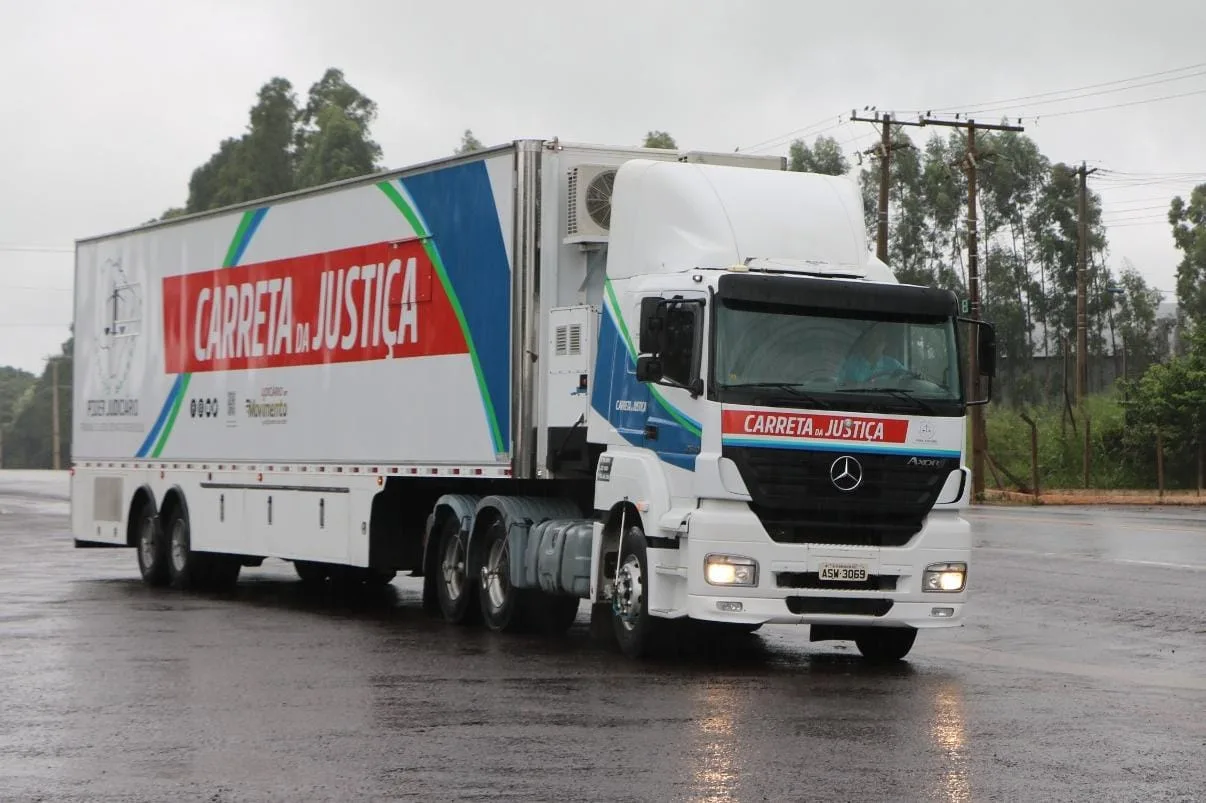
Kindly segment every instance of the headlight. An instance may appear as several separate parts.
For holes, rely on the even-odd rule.
[[[713,554],[705,557],[705,579],[710,585],[731,586],[757,586],[758,562],[745,557]]]
[[[946,563],[932,564],[926,567],[923,577],[923,591],[932,592],[956,593],[964,590],[966,584],[967,564],[960,562]]]

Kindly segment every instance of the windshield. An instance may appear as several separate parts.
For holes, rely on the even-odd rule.
[[[749,403],[754,392],[766,403],[790,403],[793,396],[851,409],[873,409],[885,406],[940,406],[961,405],[963,398],[954,320],[948,317],[919,317],[902,314],[867,316],[861,313],[725,300],[716,309],[714,380],[721,401]],[[776,400],[765,401],[768,394]]]

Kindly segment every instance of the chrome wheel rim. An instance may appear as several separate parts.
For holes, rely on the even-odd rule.
[[[462,540],[459,534],[446,542],[442,562],[442,571],[444,582],[449,598],[454,601],[460,598],[464,588],[465,576],[465,567],[464,552]]]
[[[482,567],[482,582],[483,590],[487,593],[490,605],[496,610],[502,608],[506,601],[507,595],[510,590],[509,579],[509,550],[506,537],[495,540],[492,544],[487,557],[486,565]]]
[[[613,609],[621,624],[629,631],[634,629],[641,610],[643,599],[643,585],[639,560],[635,555],[629,555],[617,572],[613,600]]]
[[[188,550],[186,542],[187,535],[185,521],[181,518],[177,518],[173,524],[171,542],[171,558],[173,567],[178,573],[184,571],[187,561]]]
[[[139,545],[139,553],[144,567],[150,567],[154,564],[155,556],[155,545],[153,520],[148,516],[143,522],[140,534]]]

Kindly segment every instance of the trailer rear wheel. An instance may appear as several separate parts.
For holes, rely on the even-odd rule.
[[[437,594],[440,608],[447,622],[458,624],[470,624],[479,612],[474,599],[476,587],[469,579],[469,555],[466,535],[461,532],[460,522],[453,516],[447,516],[441,521],[437,546]]]
[[[170,582],[168,544],[163,532],[159,529],[154,507],[149,500],[144,500],[137,510],[138,531],[136,545],[139,570],[144,583],[153,587],[164,587]]]
[[[191,528],[184,505],[174,505],[167,521],[170,585],[181,590],[225,590],[236,583],[242,567],[240,558],[236,556],[198,552],[191,549]]]
[[[870,663],[894,663],[903,659],[910,651],[915,641],[917,629],[909,627],[869,627],[855,637],[855,642],[860,652]]]
[[[174,505],[166,523],[165,530],[168,536],[169,564],[172,587],[183,590],[193,589],[199,586],[204,572],[204,559],[199,559],[198,554],[192,551],[190,530],[188,518],[183,505]]]

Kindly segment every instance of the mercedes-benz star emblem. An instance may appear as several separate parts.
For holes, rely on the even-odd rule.
[[[854,491],[861,484],[863,477],[863,470],[861,464],[854,458],[850,456],[843,456],[838,458],[831,464],[830,473],[831,482],[839,491],[848,492]]]

